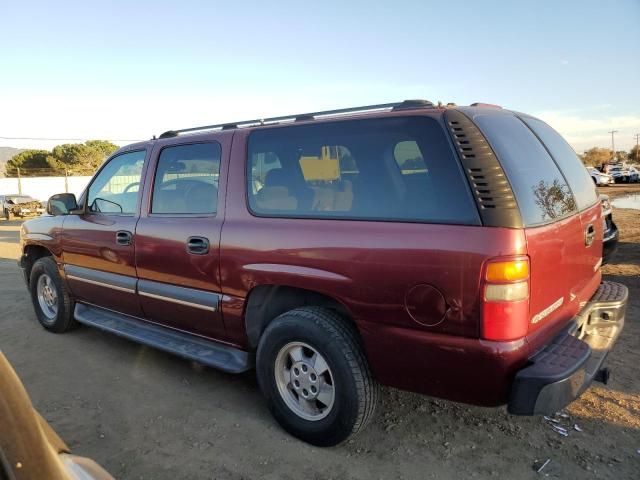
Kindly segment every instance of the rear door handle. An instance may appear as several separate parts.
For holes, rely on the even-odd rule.
[[[187,251],[189,254],[200,255],[204,255],[208,253],[210,244],[208,239],[204,237],[194,236],[188,238],[187,243]]]
[[[116,244],[121,245],[125,246],[130,245],[133,237],[133,234],[128,231],[123,230],[116,232]]]

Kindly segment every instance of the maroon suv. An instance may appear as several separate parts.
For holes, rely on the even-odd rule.
[[[233,373],[256,368],[259,384],[277,421],[289,432],[315,445],[334,445],[363,429],[374,413],[379,383],[448,399],[488,406],[507,404],[511,413],[525,415],[555,412],[576,398],[595,380],[607,381],[608,370],[601,365],[623,327],[627,298],[625,286],[601,280],[603,228],[602,209],[591,178],[569,145],[550,126],[533,117],[488,105],[439,108],[424,100],[169,131],[156,139],[121,148],[105,162],[78,200],[71,194],[56,195],[49,200],[48,215],[23,223],[21,261],[38,319],[47,330],[60,333],[82,323]]]

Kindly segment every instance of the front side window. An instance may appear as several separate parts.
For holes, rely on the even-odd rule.
[[[182,145],[166,147],[161,151],[155,176],[151,212],[162,214],[213,214],[217,213],[218,189],[218,180],[220,168],[221,146],[217,142]]]
[[[145,150],[119,154],[110,160],[94,179],[88,191],[87,205],[90,212],[109,214],[135,214],[145,156]]]
[[[396,117],[392,118],[331,122],[256,130],[250,135],[248,150],[248,197],[250,210],[257,215],[308,218],[329,218],[463,224],[479,225],[477,210],[456,157],[447,140],[446,133],[437,120],[429,117]]]

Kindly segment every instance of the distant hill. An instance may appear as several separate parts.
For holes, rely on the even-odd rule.
[[[20,149],[9,147],[0,147],[0,177],[5,177],[5,165],[8,160],[20,152],[24,151],[24,149]]]

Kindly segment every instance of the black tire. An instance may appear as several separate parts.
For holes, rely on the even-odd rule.
[[[74,304],[63,281],[59,275],[56,263],[52,257],[44,257],[37,260],[31,269],[29,286],[34,307],[38,320],[43,327],[48,330],[55,333],[63,333],[76,327],[78,324],[73,316],[73,310]],[[47,314],[41,305],[38,296],[38,282],[43,275],[46,275],[50,281],[47,284],[51,290],[55,292],[57,298],[55,315]]]
[[[6,220],[9,221],[13,219],[13,215],[11,211],[7,209],[6,211],[5,209],[4,215]]]
[[[318,307],[302,307],[284,313],[271,322],[261,337],[257,352],[257,374],[260,387],[275,418],[286,431],[304,441],[317,446],[334,446],[363,430],[373,416],[378,396],[378,387],[369,370],[357,332],[344,318],[330,310]],[[334,394],[333,404],[324,418],[313,420],[304,419],[288,406],[278,387],[275,367],[279,352],[293,342],[300,342],[308,345],[323,357],[330,370],[329,374],[333,384]]]

